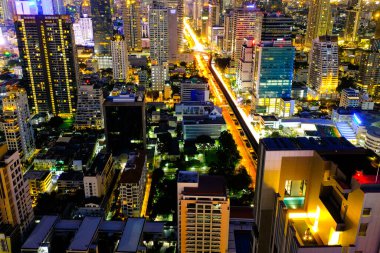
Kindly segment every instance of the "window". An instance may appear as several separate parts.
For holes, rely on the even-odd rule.
[[[365,216],[370,216],[371,210],[371,208],[364,208],[363,211],[362,215]]]
[[[366,236],[367,229],[368,227],[368,223],[361,223],[359,229],[359,236]]]

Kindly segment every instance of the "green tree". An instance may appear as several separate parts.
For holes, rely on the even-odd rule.
[[[49,124],[49,126],[56,129],[57,128],[64,123],[64,121],[61,117],[57,116],[55,116],[51,118],[48,124]]]
[[[336,89],[337,92],[341,92],[343,89],[350,88],[356,88],[355,79],[351,77],[343,77],[340,79],[340,83]]]

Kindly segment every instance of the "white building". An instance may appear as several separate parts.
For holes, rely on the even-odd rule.
[[[86,16],[88,15],[84,14],[84,17],[80,18],[77,22],[73,24],[73,28],[75,40],[75,44],[77,45],[88,46],[94,46],[93,29],[92,23],[92,19]]]
[[[33,153],[35,149],[35,145],[33,133],[33,129],[30,123],[30,114],[27,95],[25,90],[21,89],[15,91],[9,91],[3,99],[3,121],[2,123],[7,144],[9,149],[18,151],[22,160],[28,159]]]
[[[130,153],[125,167],[121,173],[119,184],[120,194],[119,198],[121,203],[121,207],[122,213],[125,217],[140,217],[143,203],[146,183],[147,170],[146,163],[146,155],[142,152],[135,153]]]
[[[309,69],[308,84],[310,88],[314,91],[316,96],[322,97],[330,97],[336,93],[336,89],[338,85],[339,70],[338,47],[338,38],[335,36],[321,36],[313,40],[313,43],[309,58]]]
[[[113,76],[114,80],[119,80],[128,81],[128,54],[126,40],[125,42],[124,36],[120,35],[121,34],[117,34],[115,35],[114,35],[111,41],[111,48],[112,62]]]
[[[355,89],[350,88],[348,89],[343,89],[340,95],[340,101],[339,106],[342,107],[359,107],[360,105],[360,97],[359,90],[355,90]]]
[[[152,75],[151,73],[152,83],[152,90],[159,91],[160,91],[164,90],[165,82],[166,81],[169,79],[169,66],[167,62],[164,62],[164,63],[157,65],[152,65],[151,67]]]
[[[254,42],[254,38],[250,37],[252,38],[245,38],[243,44],[241,48],[241,56],[238,60],[237,69],[236,83],[239,88],[239,89],[244,90],[252,91],[253,87],[253,82],[254,78],[253,77],[254,55],[254,48],[253,46]]]
[[[113,159],[111,153],[99,153],[94,160],[91,166],[84,174],[83,180],[85,197],[87,198],[92,197],[101,197],[105,195],[108,191],[115,172],[113,165]]]
[[[7,150],[7,145],[0,146],[1,165],[0,166],[1,189],[0,200],[0,220],[2,224],[9,224],[15,226],[20,225],[21,232],[25,232],[32,224],[34,217],[32,206],[32,200],[29,191],[28,182],[24,181],[19,153],[17,151]]]
[[[74,126],[77,129],[95,129],[99,130],[104,128],[104,123],[102,105],[103,101],[104,101],[102,89],[102,85],[97,80],[93,80],[89,78],[84,77],[81,85],[78,85],[78,96],[77,109],[75,121]]]
[[[169,49],[168,16],[168,9],[164,5],[159,3],[155,3],[150,10],[149,17],[149,23],[150,45],[150,54],[152,65],[161,65],[169,60]]]

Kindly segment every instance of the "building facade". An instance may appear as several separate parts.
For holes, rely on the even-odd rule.
[[[380,96],[380,68],[378,67],[380,64],[380,52],[375,50],[369,50],[371,51],[366,51],[362,53],[360,60],[359,71],[358,83],[358,87],[368,92],[369,95],[376,97]]]
[[[25,180],[24,182],[19,153],[16,151],[7,150],[7,145],[0,146],[1,165],[0,169],[1,189],[0,206],[1,222],[7,224],[14,226],[19,225],[21,233],[25,232],[29,229],[33,222],[34,216],[32,206],[32,201],[29,192],[28,184]]]
[[[93,24],[94,40],[95,47],[94,48],[95,54],[99,56],[105,55],[109,57],[111,48],[110,47],[110,43],[113,33],[113,27],[111,9],[111,2],[108,0],[90,0],[91,12],[91,16]]]
[[[123,15],[123,23],[124,33],[127,49],[129,51],[142,51],[142,43],[141,38],[142,40],[141,13],[141,5],[140,0],[129,0],[127,1],[122,1]]]
[[[228,241],[230,209],[230,204],[225,183],[224,178],[216,176],[199,175],[195,172],[181,171],[178,176],[177,186],[178,212],[178,244],[179,252],[227,252],[228,248]]]
[[[3,120],[2,124],[8,149],[18,151],[21,159],[24,160],[28,160],[35,150],[35,145],[33,129],[30,123],[30,118],[31,120],[26,91],[22,89],[18,89],[17,91],[13,91],[7,92],[7,95],[2,99],[3,105]]]
[[[27,86],[27,91],[32,107],[33,113],[48,112],[65,117],[72,117],[76,110],[76,104],[77,86],[79,78],[77,70],[76,49],[73,36],[72,23],[70,17],[65,15],[26,15],[24,16],[15,16],[15,24],[19,50],[23,68],[23,75],[26,80]]]
[[[314,0],[310,3],[307,24],[307,28],[305,42],[305,47],[311,48],[314,39],[318,38],[320,36],[332,35],[332,25],[333,27],[331,12],[331,6],[329,0]]]
[[[310,52],[309,61],[309,67],[308,84],[311,89],[315,92],[314,96],[323,97],[327,97],[332,95],[336,93],[336,89],[338,85],[339,72],[338,45],[338,38],[335,36],[321,36],[313,40],[312,48]]]
[[[125,39],[124,36],[123,36],[119,34],[115,34],[112,39],[111,42],[111,50],[113,70],[113,76],[114,80],[127,81],[128,81],[128,57],[127,44]]]

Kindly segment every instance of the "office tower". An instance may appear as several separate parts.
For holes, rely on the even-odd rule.
[[[310,88],[312,88],[316,96],[329,96],[335,92],[338,85],[338,79],[339,75],[338,66],[338,38],[335,36],[321,36],[313,40],[312,48],[309,55],[309,63],[308,84]]]
[[[33,153],[35,149],[34,137],[33,133],[33,129],[30,123],[30,114],[27,95],[25,89],[17,89],[19,90],[11,91],[7,92],[6,96],[2,99],[3,107],[3,123],[2,121],[6,142],[9,150],[15,150],[19,152],[20,159],[27,160]]]
[[[224,18],[224,30],[223,47],[223,51],[228,54],[230,55],[232,51],[233,32],[233,11],[232,9],[228,9],[225,11]]]
[[[314,39],[318,38],[320,36],[331,35],[332,31],[332,27],[331,6],[329,0],[312,0],[311,5],[310,3],[309,9],[307,25],[307,29],[305,41],[305,46],[310,48]]]
[[[380,52],[379,50],[375,50],[376,48],[371,49],[373,50],[365,51],[363,52],[360,59],[359,72],[358,83],[358,87],[365,91],[370,95],[376,97],[380,96]]]
[[[327,251],[336,252],[377,252],[380,246],[380,230],[377,223],[380,212],[380,208],[378,203],[380,184],[379,176],[377,177],[379,158],[367,150],[356,148],[344,138],[323,138],[319,139],[293,138],[269,138],[260,140],[255,196],[255,207],[259,238],[256,252],[264,253],[271,252],[290,252],[295,253],[308,252],[323,253]]]
[[[210,94],[207,81],[200,80],[196,78],[186,80],[181,83],[180,96],[181,94],[181,102],[185,102],[196,101],[206,102],[209,101],[209,94]]]
[[[150,40],[150,54],[152,65],[160,65],[164,63],[162,62],[167,62],[169,58],[169,45],[168,22],[168,9],[161,3],[155,3],[150,10],[149,26]]]
[[[65,6],[64,5],[63,0],[41,0],[41,6],[43,14],[44,15],[62,15],[66,14]]]
[[[87,14],[84,14],[83,17],[79,18],[76,23],[73,24],[73,28],[75,39],[75,43],[76,45],[89,46],[94,46],[93,28],[92,23],[92,19],[87,16]]]
[[[179,252],[227,252],[228,248],[228,235],[229,225],[230,205],[224,178],[219,176],[198,175],[198,172],[180,171],[178,177],[177,185],[178,213],[178,244]]]
[[[98,78],[93,78],[88,76],[82,77],[82,83],[78,87],[78,96],[77,109],[75,121],[74,125],[75,129],[79,130],[84,129],[94,129],[99,130],[104,128],[104,123],[102,105],[104,100],[103,97],[102,84]]]
[[[141,39],[142,35],[141,29],[141,5],[140,0],[122,0],[123,16],[123,26],[125,39],[127,46],[128,51],[142,51],[142,43]]]
[[[119,34],[115,34],[112,39],[111,42],[111,51],[113,66],[113,76],[114,80],[119,80],[128,81],[128,57],[127,44],[125,40],[124,36],[123,36]]]
[[[178,13],[176,8],[169,8],[168,11],[168,27],[169,45],[168,49],[169,53],[169,61],[174,62],[178,59],[179,47],[179,42],[178,40],[180,39],[178,33]]]
[[[233,21],[232,50],[231,57],[236,66],[241,56],[241,50],[244,39],[249,37],[258,38],[258,31],[260,27],[256,22],[257,16],[263,15],[259,11],[254,5],[246,5],[242,8],[234,9],[233,14]]]
[[[146,162],[147,157],[143,151],[138,151],[129,153],[127,162],[121,173],[119,183],[120,195],[119,195],[122,214],[126,217],[140,217],[145,215],[145,213],[140,213],[145,210],[142,210],[145,193],[146,182],[147,178],[147,166],[146,168],[147,160]]]
[[[104,118],[107,148],[107,149],[114,154],[119,154],[126,151],[132,151],[136,149],[142,150],[145,149],[146,143],[146,125],[145,112],[144,91],[133,92],[133,87],[121,87],[113,91],[103,104]]]
[[[245,38],[241,51],[241,56],[238,63],[236,79],[236,83],[240,90],[247,90],[252,92],[253,90],[253,78],[254,56],[254,39],[252,38]]]
[[[70,117],[75,113],[76,107],[76,98],[78,79],[76,53],[72,31],[72,25],[70,17],[66,15],[51,15],[47,16],[41,15],[35,16],[29,15],[15,16],[15,24],[19,50],[23,66],[23,75],[26,81],[28,95],[31,101],[32,109],[33,113],[48,112],[65,117]]]
[[[208,19],[209,23],[209,27],[211,28],[214,26],[218,26],[220,25],[221,17],[221,13],[219,0],[211,0],[209,4],[209,15]]]
[[[29,193],[28,184],[23,178],[23,176],[19,154],[16,150],[12,151],[7,149],[7,145],[3,144],[0,148],[1,165],[0,166],[1,191],[0,198],[0,220],[2,224],[8,224],[15,226],[19,225],[22,233],[29,229],[32,224],[34,217],[32,206],[32,201]]]
[[[286,98],[290,98],[293,75],[293,70],[295,55],[295,48],[291,45],[291,41],[274,40],[276,41],[264,42],[256,46],[255,51],[254,82],[254,95],[253,101],[256,107],[256,112],[267,114],[275,113],[278,109],[280,99]]]
[[[17,0],[14,2],[16,15],[38,15],[38,6],[36,1],[35,0],[31,1],[21,0]]]
[[[353,41],[351,42],[357,41],[358,31],[360,20],[361,9],[355,7],[355,8],[348,10],[347,9],[347,14],[345,28],[344,35],[345,41]]]
[[[181,51],[182,50],[184,45],[183,44],[184,36],[183,38],[184,22],[184,4],[183,0],[166,0],[165,3],[169,10],[169,29],[170,43],[173,44],[173,48],[176,48],[178,52],[177,53]],[[174,47],[175,41],[177,41],[177,45],[175,46]],[[177,29],[176,33],[174,33],[174,29]],[[174,35],[174,34],[177,34],[176,39]],[[174,16],[176,16],[176,20],[174,20]],[[173,33],[171,32],[173,29]],[[176,40],[174,41],[171,40]]]
[[[96,55],[103,56],[101,55],[110,56],[110,43],[113,33],[113,26],[111,12],[111,5],[110,0],[90,0],[91,12],[91,16],[93,24],[94,40],[95,45],[94,50]]]
[[[284,40],[291,40],[292,36],[292,27],[294,22],[292,18],[283,14],[279,13],[264,13],[264,16],[260,16],[257,21],[258,31],[258,36],[254,39],[257,41],[271,41],[279,39]],[[263,24],[260,29],[260,23]]]

